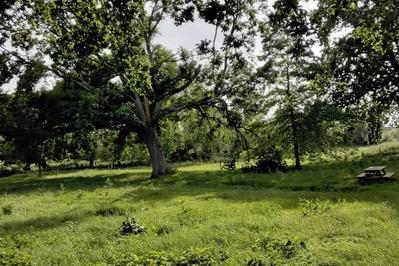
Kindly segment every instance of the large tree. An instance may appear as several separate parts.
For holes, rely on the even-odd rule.
[[[319,36],[324,48],[327,74],[325,79],[325,83],[333,100],[344,106],[355,105],[361,105],[369,112],[375,112],[375,108],[382,110],[392,105],[398,106],[399,100],[398,95],[399,87],[399,6],[395,0],[361,0],[345,1],[319,0],[317,9],[313,15],[314,26],[317,26]],[[372,100],[372,108],[366,108]]]
[[[213,107],[228,115],[231,101],[226,102],[226,96],[231,99],[248,87],[248,82],[242,74],[246,64],[243,52],[251,43],[250,38],[255,21],[254,0],[234,0],[221,2],[213,0],[205,1],[154,0],[150,1],[115,0],[89,1],[59,1],[51,0],[17,1],[1,10],[3,15],[13,14],[6,20],[2,20],[1,33],[4,38],[10,40],[14,50],[2,45],[3,50],[15,58],[28,64],[33,56],[47,58],[48,70],[66,81],[74,83],[77,88],[87,90],[100,97],[112,90],[112,94],[117,100],[117,104],[107,99],[98,100],[103,105],[100,109],[107,111],[107,124],[102,118],[100,127],[115,127],[124,132],[135,132],[148,148],[153,169],[152,177],[158,177],[167,173],[167,169],[158,134],[159,121],[170,114],[193,108],[200,110]],[[177,25],[199,18],[215,27],[215,37],[211,40],[203,40],[198,46],[198,52],[188,52],[183,50],[177,54],[173,54],[154,42],[154,38],[157,33],[159,24],[167,17],[172,17]],[[222,38],[222,45],[217,45]]]

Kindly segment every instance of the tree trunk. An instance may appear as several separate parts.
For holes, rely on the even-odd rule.
[[[143,139],[148,149],[150,156],[152,171],[151,178],[158,178],[163,175],[167,175],[167,168],[165,159],[161,146],[158,134],[155,127],[149,127],[145,132],[145,134],[143,134]]]
[[[300,157],[299,146],[297,141],[294,141],[294,148],[295,164],[295,169],[301,169],[301,164]]]
[[[291,125],[292,135],[292,140],[294,147],[295,167],[295,169],[301,169],[300,153],[298,139],[298,133],[296,119],[294,112],[294,108],[290,105],[289,114],[288,112]],[[287,53],[287,57],[286,74],[286,95],[289,100],[292,95],[291,91],[290,74],[290,67],[289,62],[288,55]]]
[[[89,161],[89,168],[93,168],[94,166],[94,155],[91,151],[89,154],[89,159],[88,157]]]
[[[292,139],[294,147],[295,166],[295,169],[301,169],[300,151],[299,147],[298,138],[297,126],[294,115],[291,111],[290,113],[291,124],[292,134]]]

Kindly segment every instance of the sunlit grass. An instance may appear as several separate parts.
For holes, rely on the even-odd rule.
[[[218,252],[228,253],[228,259],[221,263],[229,265],[246,265],[250,261],[261,261],[267,265],[274,263],[280,265],[397,265],[399,261],[399,183],[359,186],[354,177],[369,165],[386,165],[389,170],[399,174],[397,142],[378,146],[360,148],[342,153],[341,159],[329,160],[323,163],[306,163],[303,171],[292,171],[267,175],[220,171],[219,164],[186,164],[178,168],[176,173],[158,180],[149,180],[150,168],[140,168],[113,170],[87,170],[45,173],[41,179],[35,174],[19,175],[0,179],[0,255],[0,259],[17,259],[29,261],[35,265],[73,265],[114,264],[129,253],[145,257],[154,252],[164,251],[168,254],[181,254],[194,248],[206,248],[212,256]],[[146,229],[146,234],[121,236],[119,231],[126,214],[136,218]],[[4,213],[4,207],[10,209],[12,213]]]

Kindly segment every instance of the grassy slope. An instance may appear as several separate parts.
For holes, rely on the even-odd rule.
[[[245,174],[238,172],[220,172],[217,164],[187,165],[180,167],[177,173],[157,181],[148,181],[149,169],[141,168],[108,171],[88,170],[73,172],[49,173],[40,179],[32,175],[21,175],[0,179],[0,207],[11,206],[12,214],[7,216],[0,212],[0,245],[7,245],[19,252],[30,254],[34,265],[81,265],[113,263],[124,254],[145,255],[154,251],[174,252],[178,254],[195,247],[228,252],[229,258],[225,263],[229,265],[244,265],[253,257],[268,263],[296,265],[310,264],[321,265],[399,265],[399,182],[392,184],[379,184],[361,187],[355,182],[354,177],[369,165],[383,164],[399,175],[399,155],[391,144],[358,150],[344,156],[342,160],[306,165],[303,171],[269,175]],[[146,234],[121,237],[118,231],[124,219],[124,215],[100,216],[95,213],[108,208],[117,208],[128,211],[148,230]]]

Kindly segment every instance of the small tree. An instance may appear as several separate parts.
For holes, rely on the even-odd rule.
[[[281,143],[286,143],[285,147],[291,149],[294,156],[296,169],[301,169],[301,157],[302,153],[301,148],[301,132],[303,129],[303,116],[305,107],[314,102],[314,95],[310,92],[309,82],[312,76],[314,60],[311,48],[311,43],[307,38],[310,30],[307,18],[307,14],[305,10],[301,8],[298,1],[287,1],[279,0],[274,3],[273,7],[274,11],[268,15],[268,24],[264,23],[261,28],[264,55],[260,58],[265,62],[259,73],[268,83],[269,91],[267,97],[271,107],[278,107],[273,112],[274,117],[272,122],[276,128]]]
[[[295,169],[301,169],[301,158],[305,155],[324,150],[331,146],[333,142],[337,142],[339,137],[333,138],[331,132],[339,133],[331,130],[338,125],[338,121],[343,117],[340,111],[326,103],[326,99],[321,97],[319,85],[316,81],[320,67],[315,56],[312,51],[314,40],[308,14],[300,5],[298,1],[277,0],[273,6],[273,11],[269,14],[267,22],[263,23],[261,29],[263,48],[263,54],[260,58],[264,64],[258,71],[258,75],[264,82],[264,87],[267,92],[266,99],[269,108],[269,122],[271,139],[287,153],[291,153],[295,163]]]

